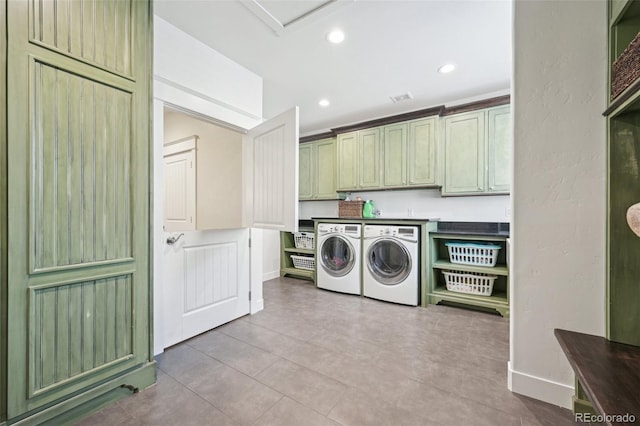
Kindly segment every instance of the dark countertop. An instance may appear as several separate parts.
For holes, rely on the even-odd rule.
[[[395,218],[389,217],[367,218],[347,218],[325,217],[315,217],[310,220],[317,222],[357,222],[361,223],[366,222],[395,222],[399,223],[410,222],[415,223],[436,222],[440,219],[436,218]]]
[[[442,234],[468,236],[485,236],[510,238],[510,224],[502,222],[442,222],[435,218],[392,218],[388,217],[372,218],[347,218],[325,217],[315,217],[311,219],[300,220],[299,225],[300,228],[313,229],[316,222],[355,223],[415,224],[421,225],[427,222],[437,222],[437,229],[428,232],[435,234]]]
[[[430,232],[437,234],[467,235],[484,236],[492,236],[509,238],[510,234],[510,224],[501,222],[438,222],[437,230]]]

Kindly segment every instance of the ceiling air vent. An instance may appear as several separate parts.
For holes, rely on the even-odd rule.
[[[391,99],[393,103],[396,103],[408,100],[413,99],[413,97],[410,92],[406,92],[406,93],[394,96],[390,96],[390,100]]]

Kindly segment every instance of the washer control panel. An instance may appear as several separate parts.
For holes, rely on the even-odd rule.
[[[359,238],[361,235],[361,224],[339,224],[319,223],[317,230],[319,235],[336,234],[340,234],[353,236]]]
[[[381,237],[392,237],[410,241],[418,241],[419,229],[420,228],[412,226],[398,226],[376,225],[365,225],[364,230],[364,238]]]

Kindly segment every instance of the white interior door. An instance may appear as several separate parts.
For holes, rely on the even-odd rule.
[[[245,191],[245,224],[249,227],[293,232],[298,230],[298,120],[299,116],[298,107],[294,108],[271,119],[250,130],[243,140]]]
[[[249,230],[245,229],[215,231],[187,232],[176,244],[166,246],[164,255],[163,278],[171,290],[166,293],[164,317],[169,320],[165,323],[164,347],[170,346],[245,315],[250,312],[249,291],[249,270],[248,266],[249,252]]]
[[[164,246],[163,280],[165,284],[164,317],[164,347],[170,346],[247,314],[261,309],[262,297],[262,244],[249,244],[249,238],[259,239],[259,230],[248,228],[261,228],[291,231],[296,231],[298,223],[298,111],[297,107],[252,129],[243,138],[243,166],[244,200],[243,223],[247,228],[237,229],[185,232],[176,244]],[[182,156],[184,152],[165,156],[165,204],[168,209],[177,209],[171,216],[182,217],[186,212],[172,204],[182,200],[181,195],[172,196],[172,189],[179,192],[188,159]]]

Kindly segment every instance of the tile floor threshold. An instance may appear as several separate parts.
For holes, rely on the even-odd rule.
[[[573,415],[568,410],[512,393],[507,388],[507,372],[509,327],[508,320],[496,315],[447,306],[409,307],[316,289],[312,282],[290,278],[277,278],[264,283],[265,309],[257,314],[243,317],[172,347],[157,357],[158,380],[155,386],[119,401],[80,421],[76,425],[275,425],[279,426],[352,425],[557,425],[574,424]]]

